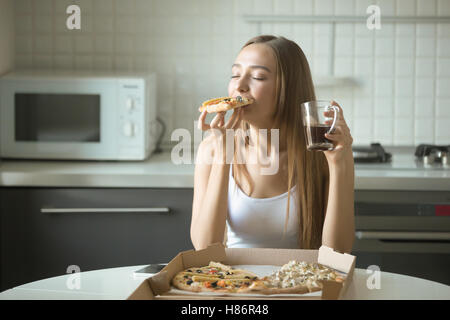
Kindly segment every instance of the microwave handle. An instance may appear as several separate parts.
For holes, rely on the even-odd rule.
[[[356,231],[355,234],[356,238],[361,240],[365,239],[378,240],[423,240],[446,241],[450,241],[450,232],[400,232],[378,231]]]
[[[59,214],[64,213],[143,213],[150,214],[165,213],[169,213],[170,209],[167,207],[156,207],[152,208],[40,208],[41,213]]]

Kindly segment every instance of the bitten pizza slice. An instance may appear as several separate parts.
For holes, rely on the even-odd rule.
[[[238,96],[236,97],[224,97],[212,99],[205,101],[199,109],[200,112],[203,112],[205,110],[209,113],[219,112],[226,111],[236,108],[245,106],[253,103],[254,99]]]

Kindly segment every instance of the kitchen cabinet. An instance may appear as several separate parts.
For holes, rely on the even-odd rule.
[[[450,193],[445,191],[375,190],[355,190],[355,227],[356,231],[352,254],[356,256],[356,268],[367,268],[372,265],[383,271],[402,274],[434,281],[450,285],[450,221],[448,213],[450,208]]]
[[[78,266],[83,271],[124,266],[168,262],[180,251],[193,248],[190,239],[190,226],[193,192],[192,188],[98,188],[1,188],[1,209],[1,291],[28,282],[65,274],[69,266]]]

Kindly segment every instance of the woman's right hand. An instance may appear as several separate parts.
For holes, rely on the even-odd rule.
[[[206,109],[202,112],[199,118],[198,129],[205,131],[211,129],[219,129],[217,130],[213,130],[213,132],[217,137],[226,133],[226,129],[233,129],[237,128],[241,120],[242,112],[242,107],[233,109],[233,113],[225,125],[225,122],[224,124],[226,111],[218,112],[211,122],[211,123],[206,125],[205,120],[207,113]]]
[[[203,131],[211,130],[212,134],[215,138],[216,142],[215,151],[222,151],[223,153],[214,152],[217,154],[221,154],[223,159],[226,159],[225,154],[227,137],[226,130],[230,129],[234,130],[239,127],[240,123],[242,119],[242,107],[233,109],[233,113],[225,124],[225,117],[226,111],[218,112],[213,119],[210,124],[205,123],[205,119],[207,114],[206,110],[203,111],[199,117],[198,124],[198,128]],[[234,137],[234,131],[232,136]]]

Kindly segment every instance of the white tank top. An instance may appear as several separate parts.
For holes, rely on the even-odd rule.
[[[288,196],[288,192],[282,194],[274,197],[266,198],[253,198],[246,195],[236,184],[232,172],[232,165],[230,165],[230,171],[228,195],[227,236],[227,247],[232,248],[299,248],[298,243],[299,221],[296,210],[296,186],[291,188],[291,195],[288,225],[286,234],[284,236],[284,228]]]

